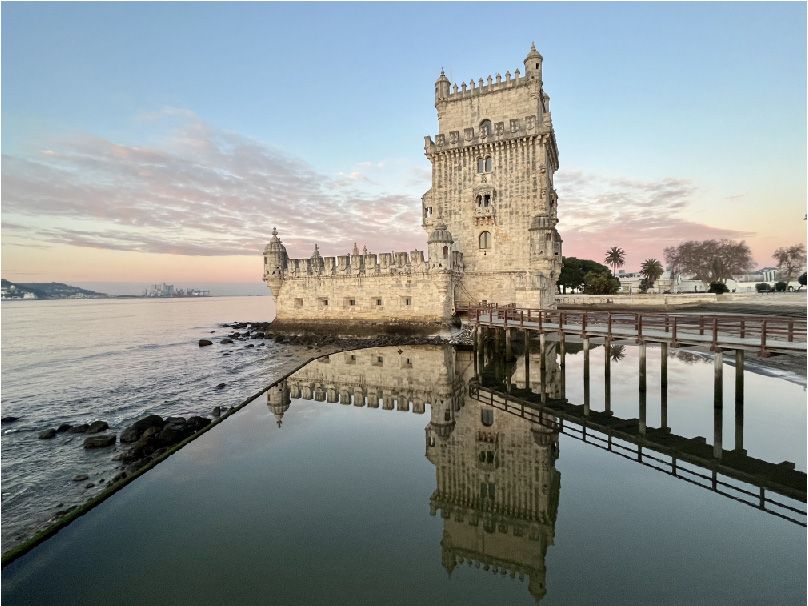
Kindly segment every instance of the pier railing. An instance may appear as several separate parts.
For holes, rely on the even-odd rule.
[[[469,319],[478,325],[509,328],[517,327],[541,332],[556,332],[563,334],[603,337],[608,340],[629,338],[641,342],[666,342],[675,347],[680,344],[693,345],[709,345],[713,351],[720,349],[758,349],[763,354],[776,350],[780,353],[806,351],[806,321],[789,317],[762,315],[694,314],[651,312],[625,312],[566,310],[489,306],[476,306],[469,309]]]

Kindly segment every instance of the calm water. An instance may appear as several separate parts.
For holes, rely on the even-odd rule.
[[[535,604],[803,604],[806,590],[805,527],[678,478],[577,439],[568,420],[560,433],[549,416],[537,422],[511,400],[508,410],[485,402],[486,393],[531,392],[578,403],[583,396],[583,354],[567,355],[563,373],[552,348],[547,352],[544,377],[537,372],[542,358],[535,352],[514,362],[503,366],[498,351],[477,358],[474,352],[435,347],[401,347],[342,353],[315,361],[132,484],[3,571],[3,599],[10,603],[109,604],[112,595],[117,603],[194,604]],[[786,459],[805,469],[805,395],[802,386],[746,372],[744,445],[750,455],[776,462]],[[713,437],[712,363],[686,362],[672,357],[668,363],[668,422],[672,435]],[[623,358],[612,362],[611,406],[615,417],[637,417],[637,350],[625,349]],[[647,408],[649,429],[660,404],[654,370],[660,353],[650,348]],[[596,385],[603,349],[591,351],[590,409],[603,410]],[[732,450],[733,427],[726,427],[723,447]],[[725,409],[732,410],[732,387],[725,390]]]
[[[82,434],[61,434],[52,440],[38,440],[39,431],[67,422],[73,425],[98,419],[107,421],[114,432],[147,413],[169,415],[210,414],[215,405],[231,406],[264,386],[268,375],[293,352],[290,348],[267,341],[263,347],[246,348],[243,343],[198,348],[198,338],[223,336],[229,330],[218,327],[221,322],[267,320],[275,316],[271,297],[216,297],[207,299],[22,301],[2,303],[2,416],[20,416],[17,423],[2,425],[2,538],[4,550],[42,524],[58,510],[82,502],[101,488],[98,480],[114,476],[117,467],[109,450],[84,451]],[[95,487],[85,489],[86,482],[72,482],[76,474],[87,474]],[[223,390],[214,389],[220,383],[227,383]]]

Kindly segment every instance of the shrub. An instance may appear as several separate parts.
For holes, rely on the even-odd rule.
[[[617,293],[620,287],[619,280],[608,273],[589,271],[584,278],[585,283],[584,288],[584,293],[589,294],[596,294],[600,295],[613,294]]]
[[[774,288],[775,291],[780,292],[785,292],[787,289],[787,283],[783,281],[778,281],[780,282],[775,283]]]
[[[756,291],[760,293],[761,292],[768,292],[772,289],[768,283],[757,283],[755,286]]]
[[[709,286],[708,292],[718,294],[723,294],[729,291],[728,287],[724,283],[720,282],[711,282]]]

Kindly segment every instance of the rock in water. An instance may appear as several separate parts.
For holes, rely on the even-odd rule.
[[[85,423],[75,426],[74,426],[68,429],[68,433],[85,433],[89,429],[89,425]]]
[[[124,430],[120,435],[120,441],[123,443],[127,443],[136,442],[147,429],[151,427],[160,428],[164,425],[163,419],[158,415],[151,415],[139,420]]]
[[[199,339],[198,343],[200,347],[209,346],[213,344],[211,340],[205,339]]]
[[[72,425],[68,423],[62,423],[57,429],[57,433],[62,433],[71,429]]]
[[[226,385],[225,383],[219,383],[216,387],[217,390],[219,390],[223,389]]]
[[[221,407],[219,406],[215,406],[212,412],[213,416],[218,417],[221,415]]]
[[[104,421],[95,421],[90,424],[88,428],[87,433],[98,433],[107,430],[109,427],[108,423]]]
[[[15,422],[19,420],[19,417],[13,416],[5,416],[0,419],[0,423],[4,424],[11,423]]]
[[[79,482],[87,480],[89,476],[85,474],[78,474],[80,475],[76,475],[73,479],[74,482]]]
[[[50,428],[48,429],[43,431],[39,433],[39,439],[52,439],[56,436],[57,432],[55,428]]]
[[[220,342],[220,343],[225,344],[232,344],[233,342],[234,341],[230,338],[223,338]]]
[[[116,438],[115,434],[106,434],[104,435],[98,435],[89,437],[85,439],[83,446],[86,449],[101,448],[111,446],[115,444]]]

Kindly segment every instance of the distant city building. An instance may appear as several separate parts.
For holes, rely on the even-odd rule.
[[[191,288],[185,289],[175,289],[174,285],[163,283],[151,285],[144,291],[143,296],[148,297],[162,298],[181,297],[205,297],[210,296],[210,291]]]

